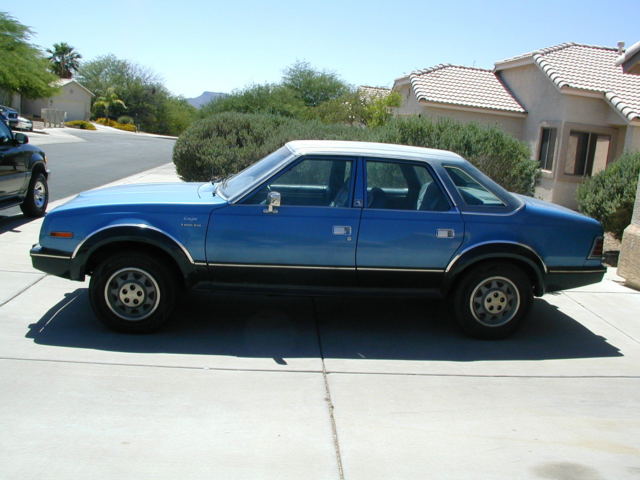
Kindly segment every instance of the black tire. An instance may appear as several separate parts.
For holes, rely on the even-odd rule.
[[[156,331],[168,321],[175,307],[178,284],[174,274],[163,262],[145,254],[124,253],[110,256],[98,266],[91,277],[89,292],[91,306],[98,319],[109,328],[117,331],[129,333],[148,333]]]
[[[47,179],[43,173],[36,173],[32,175],[29,185],[26,197],[20,207],[24,215],[28,217],[40,217],[44,215],[48,206],[49,194]]]
[[[482,264],[464,273],[453,293],[453,307],[458,324],[465,333],[475,338],[488,339],[498,339],[507,337],[516,331],[526,316],[532,302],[533,294],[533,287],[529,278],[521,269],[509,263],[496,262]]]

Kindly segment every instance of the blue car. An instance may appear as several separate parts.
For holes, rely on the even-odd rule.
[[[44,272],[79,281],[91,275],[89,291],[91,306],[99,319],[114,330],[146,333],[157,329],[169,319],[182,288],[204,283],[217,290],[315,295],[392,295],[448,297],[457,321],[465,332],[479,338],[501,338],[513,333],[525,317],[535,295],[600,282],[606,269],[602,264],[603,228],[597,221],[560,206],[508,192],[461,157],[446,151],[387,144],[333,141],[292,141],[236,175],[215,182],[130,185],[85,192],[46,215],[37,245],[31,250],[33,265]]]

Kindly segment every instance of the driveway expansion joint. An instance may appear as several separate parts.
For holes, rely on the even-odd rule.
[[[340,446],[334,412],[335,408],[332,400],[330,388],[328,380],[328,374],[326,369],[324,353],[319,323],[319,317],[315,297],[311,297],[312,306],[319,351],[322,365],[322,373],[325,390],[325,400],[327,403],[332,431],[333,441],[336,456],[339,478],[340,480],[344,480],[344,471]]]
[[[34,281],[29,284],[25,287],[20,290],[15,294],[0,304],[0,308],[1,307],[7,304],[25,292],[48,276],[47,274],[40,274],[41,276]],[[26,273],[33,274],[32,272],[28,272]],[[22,273],[24,272],[20,272],[18,273]]]

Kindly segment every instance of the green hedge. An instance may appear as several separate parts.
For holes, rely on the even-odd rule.
[[[498,129],[446,120],[435,122],[417,117],[402,119],[394,119],[381,127],[369,128],[339,124],[326,124],[319,121],[303,121],[276,115],[258,114],[222,113],[195,123],[180,136],[174,148],[173,159],[179,175],[186,181],[205,181],[215,176],[224,176],[239,171],[289,141],[299,139],[325,139],[367,141],[412,145],[451,150],[464,156],[508,190],[528,194],[532,194],[538,172],[537,163],[531,160],[528,148],[522,143]]]
[[[73,121],[69,121],[65,123],[66,126],[71,128],[75,128],[89,130],[96,130],[96,127],[91,123],[87,121],[79,120],[75,120]]]
[[[640,173],[640,152],[626,153],[602,171],[587,180],[577,188],[577,198],[580,211],[602,222],[605,231],[613,233],[617,238],[621,239],[623,231],[629,224],[632,216],[638,180]]]

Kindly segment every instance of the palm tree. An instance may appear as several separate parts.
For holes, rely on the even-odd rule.
[[[59,43],[55,43],[52,49],[47,49],[47,52],[51,55],[47,58],[51,61],[51,70],[61,78],[71,78],[74,72],[76,72],[79,68],[79,61],[82,57],[79,53],[75,51],[75,48],[64,42]]]
[[[104,95],[97,98],[93,105],[95,107],[103,107],[105,112],[105,117],[109,120],[109,112],[111,108],[118,105],[126,109],[127,107],[123,101],[119,98],[115,91],[113,87],[108,87]]]

